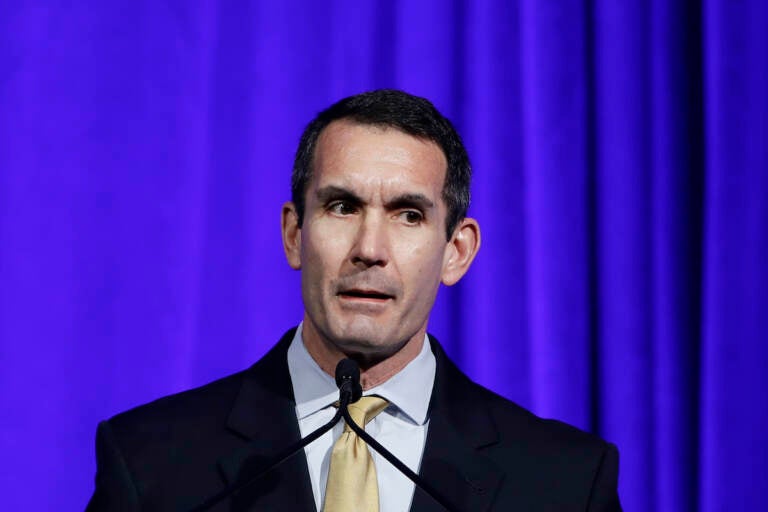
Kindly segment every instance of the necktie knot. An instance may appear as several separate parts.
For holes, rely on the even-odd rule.
[[[348,410],[355,423],[363,428],[374,418],[387,407],[388,402],[381,397],[373,396],[360,397],[358,401],[348,406]],[[351,431],[351,428],[345,422],[344,431],[347,432]]]

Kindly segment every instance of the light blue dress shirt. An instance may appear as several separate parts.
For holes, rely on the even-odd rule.
[[[389,401],[390,405],[366,426],[366,431],[412,470],[418,473],[426,439],[428,424],[427,412],[434,381],[436,362],[426,335],[422,350],[407,366],[384,383],[364,392],[364,395],[378,395]],[[302,438],[329,421],[337,411],[333,405],[338,399],[339,393],[334,379],[322,370],[306,350],[301,336],[302,328],[300,324],[288,351],[288,366],[296,402],[296,412]],[[408,512],[414,491],[414,484],[374,450],[370,449],[376,467],[380,500],[380,512]],[[331,430],[305,448],[313,492],[318,512],[322,509],[332,447],[343,431],[343,419]]]

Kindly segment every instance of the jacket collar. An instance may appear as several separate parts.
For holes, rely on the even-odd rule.
[[[287,350],[296,329],[291,329],[281,339],[262,359],[246,371],[241,388],[227,421],[227,427],[248,442],[246,446],[218,461],[226,486],[251,478],[274,460],[276,455],[301,439],[300,431],[296,420],[295,403],[287,365]],[[316,510],[306,460],[303,449],[296,453],[260,478],[233,496],[231,510],[288,510],[305,511]]]
[[[488,410],[480,405],[479,387],[468,379],[449,359],[437,341],[430,336],[431,346],[436,359],[436,375],[430,405],[428,434],[419,474],[461,510],[484,511],[490,507],[504,475],[482,451],[499,442],[499,435]],[[226,484],[230,485],[272,459],[280,451],[300,440],[300,431],[296,420],[295,403],[287,365],[287,350],[296,330],[291,328],[266,355],[246,372],[241,389],[227,422],[227,427],[248,442],[247,447],[218,461]],[[316,510],[306,460],[301,450],[261,479],[236,496],[233,506],[240,500],[254,503],[254,510]],[[422,491],[416,488],[411,510],[422,512],[443,511],[442,507]],[[295,509],[285,507],[295,503]]]
[[[503,472],[482,452],[486,448],[499,442],[499,434],[487,409],[481,406],[482,401],[477,392],[480,388],[468,379],[449,359],[437,341],[430,336],[431,345],[437,361],[435,384],[430,405],[430,417],[427,439],[421,465],[420,475],[434,486],[451,503],[460,510],[473,511],[484,511],[489,509],[504,476]],[[422,512],[441,511],[445,510],[421,490],[416,489],[411,510]]]

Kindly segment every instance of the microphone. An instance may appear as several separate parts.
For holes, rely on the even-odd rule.
[[[362,395],[362,388],[359,382],[360,374],[358,364],[350,359],[343,359],[336,367],[336,382],[340,389],[342,400],[341,398],[339,409],[346,422],[355,433],[396,468],[449,512],[461,512],[431,485],[414,472],[394,455],[372,437],[361,427],[355,423],[348,411],[348,405],[357,401]],[[346,393],[352,398],[348,401],[344,400]]]
[[[360,372],[357,363],[351,359],[345,358],[338,363],[335,372],[335,381],[340,390],[340,402],[344,403],[345,394],[347,399],[346,404],[355,403],[362,397],[362,388],[360,382]]]

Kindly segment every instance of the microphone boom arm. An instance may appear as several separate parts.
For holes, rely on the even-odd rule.
[[[381,455],[414,483],[418,487],[422,489],[449,512],[461,512],[445,498],[431,485],[426,482],[372,437],[366,433],[364,429],[357,425],[351,417],[348,411],[347,404],[341,403],[339,409],[346,422],[354,432]]]

